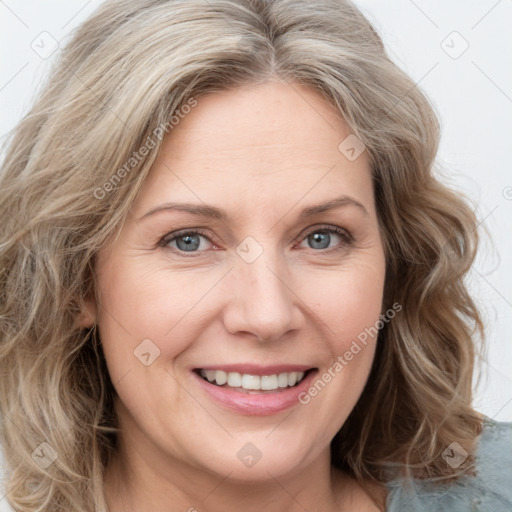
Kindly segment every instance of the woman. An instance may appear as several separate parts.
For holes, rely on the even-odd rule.
[[[4,162],[0,184],[2,209],[0,391],[3,421],[2,440],[7,465],[6,496],[14,510],[118,511],[335,510],[510,510],[512,495],[505,485],[504,467],[510,468],[510,425],[494,423],[471,408],[474,336],[483,330],[479,314],[463,282],[477,248],[476,217],[462,199],[437,181],[432,173],[438,140],[438,123],[426,98],[386,56],[380,38],[353,5],[344,1],[191,1],[120,0],[107,2],[75,33],[37,103],[16,129]]]

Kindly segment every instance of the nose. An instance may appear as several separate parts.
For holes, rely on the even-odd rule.
[[[231,334],[240,336],[250,334],[262,342],[268,342],[280,339],[286,334],[300,329],[303,324],[302,302],[298,296],[285,263],[279,260],[278,256],[269,256],[270,251],[266,251],[256,261],[249,263],[242,260],[236,262],[227,282],[229,298],[225,306],[223,318],[225,327]]]

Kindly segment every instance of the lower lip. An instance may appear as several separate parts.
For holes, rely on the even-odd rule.
[[[299,384],[274,393],[253,393],[249,394],[244,392],[222,387],[212,384],[205,380],[196,373],[192,372],[200,387],[215,401],[221,405],[240,414],[259,416],[265,416],[275,414],[285,410],[295,405],[299,404],[299,395],[308,389],[318,370],[316,369],[310,371]]]

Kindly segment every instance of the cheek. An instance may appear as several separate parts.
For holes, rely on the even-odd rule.
[[[376,323],[381,312],[384,286],[384,265],[383,256],[367,262],[355,261],[342,268],[309,276],[304,289],[308,291],[308,303],[316,316],[322,320],[326,326],[333,350],[337,352],[344,351],[345,347],[362,332]]]
[[[315,419],[315,423],[324,425],[321,442],[328,443],[344,423],[360,397],[370,373],[375,351],[378,334],[378,324],[381,313],[384,282],[384,272],[380,264],[370,264],[333,272],[329,277],[325,275],[325,284],[316,288],[311,288],[314,292],[310,295],[312,310],[324,326],[324,342],[328,343],[329,356],[310,387],[298,399]],[[319,344],[319,350],[328,348]]]
[[[170,361],[179,355],[201,331],[201,321],[196,317],[202,308],[197,306],[201,303],[218,280],[218,276],[212,272],[173,272],[147,262],[119,258],[109,260],[98,277],[98,288],[101,304],[98,321],[104,350],[113,381],[120,378],[129,371],[139,371],[145,367],[136,357],[149,352],[149,356],[143,358],[144,363],[153,358],[157,367],[164,360]]]

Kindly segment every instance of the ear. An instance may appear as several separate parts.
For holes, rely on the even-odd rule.
[[[79,328],[89,328],[93,326],[96,322],[97,318],[97,305],[95,296],[93,292],[88,295],[83,302],[83,306],[81,307],[76,321]]]

